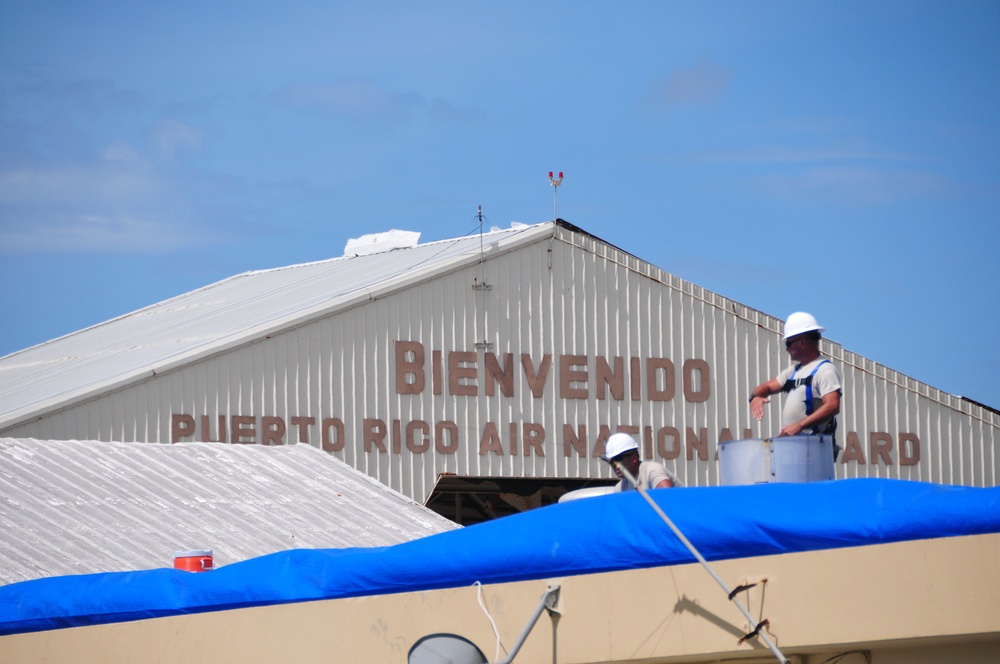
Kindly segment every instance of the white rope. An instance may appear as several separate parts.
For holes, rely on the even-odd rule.
[[[496,647],[494,661],[499,661],[500,657],[500,651],[503,646],[501,640],[497,627],[491,615],[489,610],[485,604],[485,601],[481,582],[477,581],[473,585],[478,587],[477,598],[480,606],[486,615],[492,627],[496,640]],[[503,648],[505,655],[506,653],[506,648]]]

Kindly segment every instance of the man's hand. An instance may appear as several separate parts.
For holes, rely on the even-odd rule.
[[[840,409],[840,391],[834,391],[821,397],[822,404],[815,412],[798,422],[787,425],[781,429],[778,436],[792,436],[797,435],[804,429],[825,421],[839,413]]]
[[[770,403],[770,398],[755,396],[750,404],[752,416],[758,421],[762,420],[764,413],[764,405]]]
[[[754,418],[759,421],[763,418],[764,412],[764,405],[770,403],[769,395],[777,393],[781,391],[781,385],[776,378],[773,378],[755,387],[752,393],[754,397],[750,402],[751,412]],[[758,396],[763,393],[766,396]]]
[[[797,435],[801,432],[804,427],[801,422],[794,423],[790,424],[782,428],[778,435],[781,436],[793,436]]]

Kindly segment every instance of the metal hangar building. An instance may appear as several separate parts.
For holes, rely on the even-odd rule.
[[[610,434],[625,430],[641,441],[644,457],[661,461],[688,486],[718,485],[717,443],[777,433],[779,410],[774,403],[762,423],[753,421],[745,400],[752,385],[777,374],[788,361],[781,339],[782,321],[687,282],[563,220],[419,244],[415,234],[396,231],[349,243],[343,258],[242,274],[0,359],[0,438],[170,444],[185,442],[314,446],[458,523],[471,523],[552,503],[568,490],[610,482],[611,473],[599,457]],[[845,389],[838,440],[844,450],[835,466],[838,478],[889,478],[971,486],[997,486],[1000,412],[945,393],[823,339],[822,351],[840,367]]]

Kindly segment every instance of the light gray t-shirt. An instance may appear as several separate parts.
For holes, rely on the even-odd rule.
[[[842,380],[834,364],[825,358],[821,357],[805,365],[791,366],[781,372],[775,379],[783,386],[793,375],[796,382],[805,379],[816,371],[812,379],[812,394],[814,411],[822,405],[822,397],[834,391],[842,391]],[[783,427],[801,420],[807,415],[806,406],[807,386],[800,383],[785,395],[781,423]],[[801,432],[805,434],[824,433],[822,423]]]
[[[678,479],[669,471],[664,468],[660,463],[649,461],[642,461],[640,465],[637,479],[641,487],[645,490],[651,489],[665,479],[672,481],[674,487],[683,486]],[[615,487],[615,491],[627,491],[634,490],[634,487],[623,477]]]

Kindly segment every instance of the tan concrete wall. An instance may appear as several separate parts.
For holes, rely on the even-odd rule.
[[[767,584],[740,595],[752,615],[767,617],[779,647],[801,664],[818,664],[836,654],[859,649],[868,650],[873,664],[1000,661],[1000,534],[994,534],[717,562],[712,567],[732,587],[745,577],[767,576]],[[491,660],[495,659],[495,640],[488,620],[478,604],[476,587],[285,605],[0,637],[0,663],[147,664],[254,663],[405,662],[408,650],[423,634],[455,632],[475,641]],[[559,579],[561,617],[542,615],[516,661],[567,664],[590,662],[706,662],[737,657],[764,663],[775,659],[758,643],[735,644],[750,627],[713,580],[698,564]],[[482,591],[505,645],[511,647],[549,584],[544,580],[486,586]],[[865,662],[863,655],[850,655],[838,661],[845,664]]]

